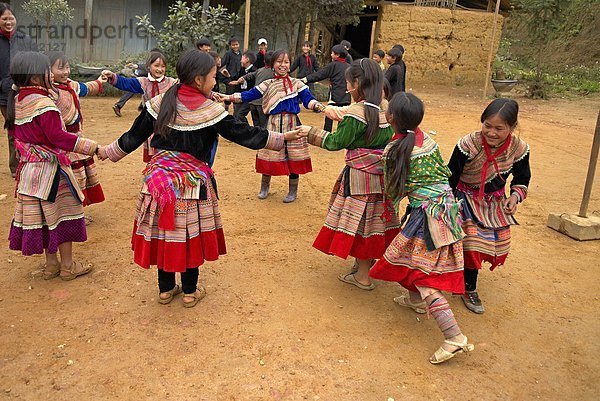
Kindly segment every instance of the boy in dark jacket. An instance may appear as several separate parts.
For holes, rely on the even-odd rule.
[[[311,53],[312,43],[309,41],[304,41],[302,48],[302,54],[298,55],[294,61],[290,69],[290,73],[293,73],[297,68],[298,70],[296,77],[299,78],[303,78],[319,70],[318,62],[315,56]],[[314,95],[314,83],[308,84],[310,90]]]
[[[231,37],[228,42],[229,46],[229,50],[224,55],[222,59],[222,68],[219,70],[223,76],[223,82],[225,85],[226,94],[232,94],[240,91],[239,86],[229,85],[230,81],[237,79],[240,73],[241,68],[241,62],[240,41],[235,37]],[[230,102],[225,102],[226,109],[229,110],[229,106]]]
[[[351,95],[347,91],[345,72],[350,66],[346,61],[347,52],[341,44],[333,46],[331,54],[332,62],[322,69],[309,75],[301,80],[304,82],[311,83],[321,81],[328,78],[330,82],[329,104],[335,106],[346,106],[350,104],[351,100]],[[331,132],[333,127],[333,121],[327,117],[325,119],[324,130]]]
[[[406,65],[402,59],[404,51],[404,48],[400,45],[395,45],[392,49],[387,52],[386,61],[390,66],[385,73],[385,77],[390,85],[390,92],[389,97],[391,98],[396,92],[405,92]]]

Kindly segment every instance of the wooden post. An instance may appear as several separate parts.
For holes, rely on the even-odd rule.
[[[245,5],[245,17],[244,32],[244,36],[243,51],[248,50],[249,39],[250,25],[250,14],[251,0],[246,0]]]
[[[495,13],[493,23],[492,35],[491,40],[489,55],[487,65],[487,69],[484,89],[483,94],[484,100],[486,97],[490,79],[491,68],[493,53],[495,40],[495,36],[497,25],[498,16],[501,2],[501,0],[497,0],[496,5]]]
[[[370,41],[369,52],[368,56],[369,58],[372,57],[374,49],[374,45],[376,28],[377,21],[373,21],[372,25]]]
[[[598,159],[600,144],[600,112],[599,112],[596,126],[593,141],[590,159],[583,196],[578,216],[587,218],[587,214],[590,198],[593,183]]]
[[[89,62],[92,57],[91,42],[92,44],[92,34],[91,30],[93,14],[93,0],[86,0],[85,3],[84,15],[85,31],[86,32],[84,41],[83,50],[83,62]]]

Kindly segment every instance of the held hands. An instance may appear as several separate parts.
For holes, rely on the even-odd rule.
[[[231,96],[217,92],[213,92],[213,100],[217,102],[220,102],[231,101]]]
[[[299,126],[295,129],[284,133],[285,140],[288,141],[296,140],[307,136],[307,131],[305,134]]]
[[[301,125],[299,126],[297,126],[296,129],[300,131],[302,137],[307,137],[309,132],[312,128],[311,126]]]
[[[96,149],[96,154],[99,159],[103,161],[107,159],[108,159],[108,157],[106,153],[106,146],[98,146],[97,151]]]
[[[103,84],[108,82],[108,77],[107,79],[106,75],[102,74],[98,77],[98,79],[102,84],[103,82]]]
[[[325,111],[326,110],[326,106],[320,103],[318,103],[314,106],[313,110],[314,112],[321,113]]]
[[[504,210],[507,214],[512,215],[516,213],[519,200],[517,195],[516,194],[512,194],[509,198],[504,201]]]
[[[101,74],[101,76],[100,80],[101,80],[104,82],[108,82],[112,81],[112,80],[115,75],[112,71],[108,70],[103,70]],[[105,78],[102,78],[103,77]]]

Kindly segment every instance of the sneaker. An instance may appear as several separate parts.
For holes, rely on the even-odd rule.
[[[119,106],[116,104],[112,106],[112,108],[116,116],[121,117],[122,117],[122,116]]]
[[[468,309],[473,312],[479,314],[483,314],[485,310],[479,297],[477,291],[466,291],[461,297],[463,302]]]

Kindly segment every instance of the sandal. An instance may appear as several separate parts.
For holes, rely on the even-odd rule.
[[[351,284],[363,290],[367,290],[368,291],[372,290],[376,287],[374,283],[369,284],[371,285],[366,285],[361,283],[356,280],[354,273],[344,273],[340,275],[339,274],[338,279],[341,281],[346,283]]]
[[[349,273],[352,274],[354,274],[358,272],[359,268],[358,269],[358,264],[356,260],[356,258],[354,262],[354,263]],[[377,260],[375,259],[371,259],[371,268],[372,268],[374,264],[375,264]]]
[[[206,291],[204,287],[200,286],[194,293],[190,294],[185,294],[184,292],[183,299],[183,306],[186,308],[191,308],[195,306],[202,299],[206,296]],[[191,301],[185,301],[185,297],[193,298],[193,300]]]
[[[70,269],[65,269],[61,268],[61,274],[59,276],[62,280],[66,281],[70,281],[80,276],[87,274],[93,270],[93,267],[90,265],[85,266],[82,262],[77,261],[73,261]],[[62,273],[64,271],[69,274],[63,275]]]
[[[424,314],[428,311],[426,311],[426,306],[425,302],[417,303],[413,303],[409,296],[403,295],[393,298],[393,301],[397,304],[401,306],[410,308],[411,309],[415,312],[419,314]]]
[[[49,280],[59,276],[61,268],[60,262],[56,265],[51,266],[45,263],[42,269],[42,276],[44,280]]]
[[[466,335],[464,341],[460,343],[448,340],[445,340],[445,343],[452,346],[459,347],[459,348],[452,352],[448,351],[441,347],[436,351],[430,359],[430,363],[435,364],[439,364],[444,362],[454,357],[458,353],[474,351],[474,344],[469,344]]]
[[[175,285],[171,290],[165,292],[159,293],[158,303],[165,305],[168,304],[173,300],[175,296],[181,293],[182,291],[179,285]],[[162,295],[167,293],[168,297],[166,298],[161,298],[161,294]]]

